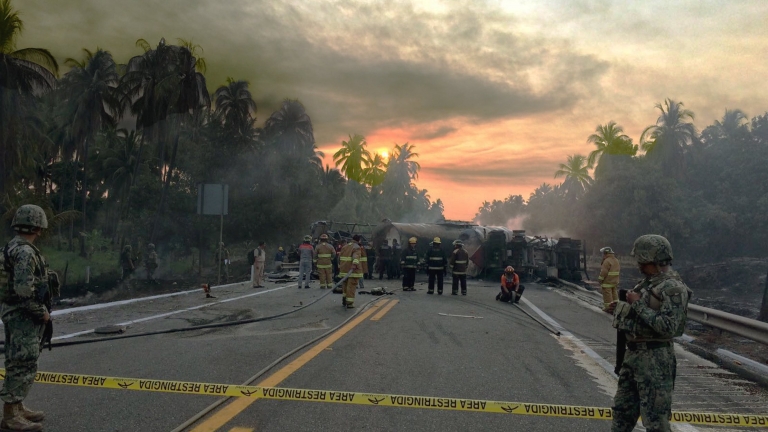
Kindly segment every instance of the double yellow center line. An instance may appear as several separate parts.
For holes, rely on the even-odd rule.
[[[293,373],[305,365],[311,360],[373,314],[379,312],[370,320],[378,322],[399,300],[384,300],[376,303],[370,308],[310,349],[287,365],[256,385],[264,387],[275,387]],[[197,426],[190,432],[214,432],[230,421],[258,399],[252,398],[237,398]],[[251,429],[235,428],[236,432],[253,430]]]

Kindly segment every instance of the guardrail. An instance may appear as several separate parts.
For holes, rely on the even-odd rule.
[[[688,309],[688,319],[710,327],[729,332],[763,344],[768,345],[768,323],[763,322],[722,311],[693,304],[689,304]],[[563,284],[588,292],[597,298],[599,294],[567,281],[557,279]]]
[[[688,311],[688,318],[699,323],[733,333],[760,343],[768,345],[768,323],[763,322],[718,310],[697,305],[689,304]]]

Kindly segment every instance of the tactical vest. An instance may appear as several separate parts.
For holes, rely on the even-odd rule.
[[[30,246],[35,255],[34,272],[33,274],[37,280],[37,283],[43,282],[47,283],[47,264],[40,253],[39,249],[31,243],[16,237],[2,248],[2,253],[0,253],[0,303],[13,304],[17,303],[23,300],[17,293],[14,286],[14,268],[15,264],[12,259],[13,250],[24,245]],[[29,297],[35,297],[36,288],[33,287]],[[17,239],[16,243],[12,248],[11,245]]]
[[[671,270],[655,277],[650,280],[644,280],[632,290],[641,294],[641,299],[647,306],[655,311],[661,310],[663,297],[665,293],[674,304],[682,304],[682,317],[677,327],[674,332],[673,337],[678,337],[683,335],[687,319],[688,303],[693,293],[683,282],[679,275],[675,272]],[[628,336],[628,340],[633,341],[645,341],[670,340],[662,337],[656,331],[649,326],[639,321],[637,317],[633,318],[638,321],[634,324],[634,328]],[[668,285],[667,281],[674,281],[671,287],[667,286],[665,290],[662,290],[662,285]]]

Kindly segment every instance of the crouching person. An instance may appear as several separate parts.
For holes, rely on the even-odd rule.
[[[496,300],[506,302],[518,303],[526,287],[520,284],[519,276],[514,272],[514,268],[511,266],[507,266],[504,273],[501,277],[501,292],[496,296]]]

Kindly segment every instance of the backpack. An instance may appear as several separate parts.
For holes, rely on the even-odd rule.
[[[248,263],[253,264],[255,259],[255,250],[253,249],[249,251],[247,257]]]

